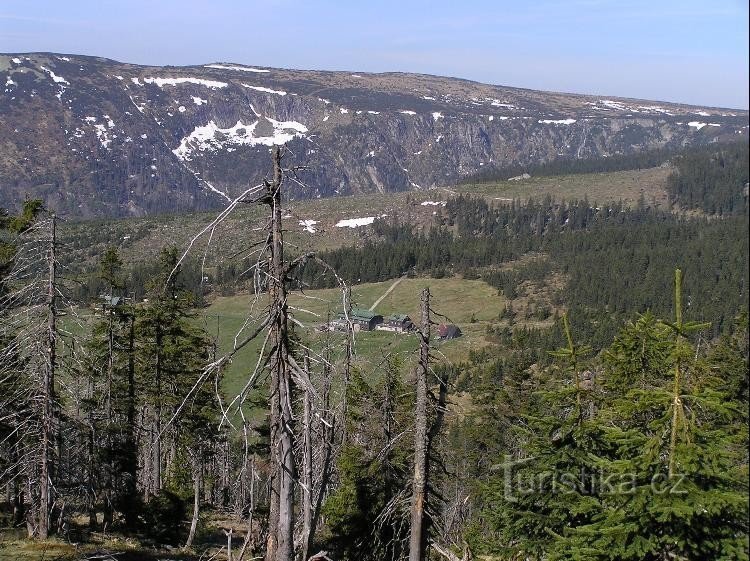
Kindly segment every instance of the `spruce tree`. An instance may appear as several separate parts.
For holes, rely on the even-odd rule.
[[[203,366],[208,360],[211,345],[207,334],[193,322],[195,298],[192,293],[185,290],[175,248],[164,249],[160,257],[160,273],[151,281],[148,301],[141,309],[135,326],[138,344],[137,349],[137,361],[140,371],[139,377],[145,404],[149,412],[149,446],[150,456],[147,460],[148,493],[155,494],[165,487],[169,478],[178,465],[178,456],[181,439],[185,437],[185,430],[197,430],[180,416],[184,411],[178,410],[201,374]],[[203,404],[195,412],[204,416]],[[204,393],[200,393],[201,399],[205,399]]]
[[[743,417],[728,392],[727,383],[717,376],[691,338],[693,333],[704,328],[705,324],[683,321],[681,301],[681,272],[675,274],[675,321],[657,322],[649,315],[628,326],[620,335],[608,353],[607,390],[614,396],[608,409],[602,413],[607,438],[616,445],[616,453],[602,459],[601,466],[611,485],[600,494],[602,510],[589,524],[569,531],[555,546],[552,558],[585,560],[654,560],[748,559],[747,526],[747,465],[738,454],[735,424]]]
[[[135,340],[134,325],[136,309],[126,295],[122,260],[115,248],[108,248],[100,259],[97,277],[104,291],[97,298],[96,322],[91,330],[88,372],[84,373],[89,386],[87,399],[82,403],[87,415],[88,436],[90,443],[89,474],[92,486],[91,490],[100,501],[104,512],[104,524],[109,527],[114,520],[114,511],[123,513],[128,527],[132,529],[140,506],[136,496],[137,457],[135,411],[138,391],[135,378]],[[91,524],[95,525],[95,519],[90,512]]]
[[[492,478],[487,487],[488,506],[484,512],[489,520],[495,551],[536,559],[544,558],[568,529],[588,524],[600,509],[597,486],[598,456],[606,446],[601,428],[592,416],[595,390],[590,375],[584,380],[581,359],[592,350],[574,343],[567,315],[563,315],[563,326],[567,345],[552,354],[563,363],[542,373],[543,387],[532,397],[528,414],[523,416],[523,424],[516,427],[521,444],[520,455],[507,457],[505,463],[496,466],[502,473]],[[482,544],[474,544],[477,550],[483,549]]]

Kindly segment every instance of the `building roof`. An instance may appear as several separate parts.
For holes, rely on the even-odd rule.
[[[438,327],[438,331],[439,337],[444,338],[453,338],[461,336],[462,332],[456,325],[452,324],[440,324]]]
[[[101,295],[100,297],[104,302],[106,304],[112,306],[117,306],[121,303],[122,299],[120,296]]]
[[[369,310],[353,308],[350,314],[350,319],[352,320],[369,321],[373,319],[379,317],[383,317],[378,314]],[[343,312],[338,315],[342,318],[345,317]]]
[[[410,317],[408,315],[404,314],[394,314],[387,317],[385,321],[391,321],[399,323],[402,323],[407,320],[411,321]]]

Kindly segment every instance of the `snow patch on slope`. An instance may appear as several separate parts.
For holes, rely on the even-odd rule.
[[[259,86],[255,86],[242,83],[241,85],[246,88],[261,92],[273,94],[283,96],[287,95],[286,91],[272,89]]]
[[[377,217],[373,216],[360,218],[344,219],[341,220],[336,223],[335,227],[342,228],[344,227],[355,228],[372,224],[377,218],[382,218],[387,215],[382,215]]]
[[[209,68],[242,71],[246,72],[263,73],[268,73],[271,71],[264,69],[260,69],[252,67],[240,66],[232,65],[210,64],[212,65],[205,65],[206,68]]]
[[[47,73],[54,82],[63,84],[70,85],[70,84],[67,80],[60,76],[57,76],[53,71],[48,68],[44,66],[40,66],[41,70],[42,70]]]
[[[576,122],[576,119],[569,118],[567,119],[556,120],[548,119],[543,119],[538,120],[539,123],[546,124],[559,124],[568,125],[572,124]]]
[[[721,126],[720,124],[716,123],[708,123],[696,121],[692,121],[687,123],[689,127],[692,127],[697,129],[695,130],[700,130],[706,126],[717,127]]]
[[[108,149],[111,140],[108,136],[107,130],[104,124],[95,124],[94,126],[95,132],[102,146],[103,147]]]
[[[299,226],[303,226],[303,230],[308,232],[311,233],[316,233],[316,229],[315,227],[318,222],[314,220],[309,219],[307,220],[299,220]]]
[[[169,86],[175,86],[187,83],[206,86],[213,89],[226,87],[228,84],[225,82],[189,77],[172,78],[148,77],[143,79],[143,82],[149,84],[154,84],[160,87]],[[142,85],[138,78],[132,78],[133,83],[137,85]]]
[[[611,100],[606,99],[604,100],[599,100],[599,103],[609,108],[619,110],[624,110],[628,108],[623,104],[622,103]]]
[[[663,113],[672,116],[673,114],[663,107],[655,105],[650,105],[648,106],[638,106],[638,109],[648,112]],[[627,109],[634,112],[639,112],[632,108]]]
[[[244,125],[239,119],[234,126],[227,128],[221,128],[212,120],[206,125],[197,127],[187,136],[182,139],[178,147],[172,151],[181,161],[191,161],[191,155],[196,151],[216,151],[232,145],[249,146],[264,145],[269,146],[283,144],[307,132],[308,128],[304,125],[295,121],[277,121],[270,118],[266,118],[273,125],[273,132],[271,136],[255,136],[255,130],[259,121]]]
[[[515,105],[501,102],[500,100],[494,99],[491,102],[491,106],[498,107],[502,107],[510,109],[515,109],[516,107]]]

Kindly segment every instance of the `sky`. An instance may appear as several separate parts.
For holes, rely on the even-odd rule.
[[[543,90],[629,97],[743,109],[748,109],[748,0],[541,0],[537,1],[471,0],[329,1],[301,0],[1,0],[0,5],[0,53],[43,51],[100,56],[137,64],[178,65],[230,62],[274,67],[372,72],[401,71],[460,77],[487,83]]]

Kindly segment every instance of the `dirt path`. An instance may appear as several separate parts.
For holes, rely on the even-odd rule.
[[[402,276],[394,281],[394,282],[381,297],[377,299],[373,305],[368,309],[373,312],[377,306],[388,296],[405,277],[406,276]]]

